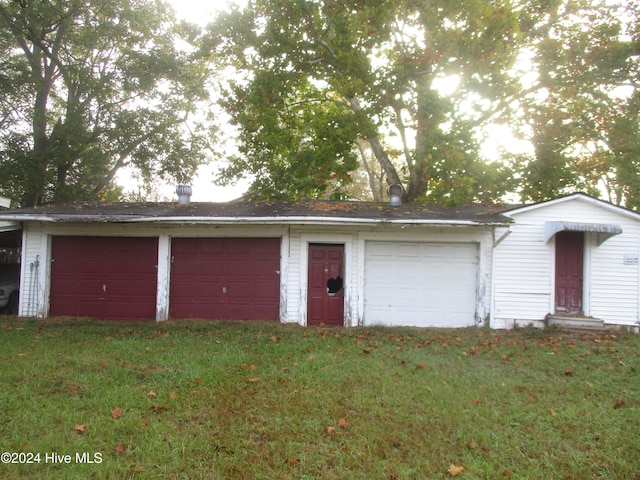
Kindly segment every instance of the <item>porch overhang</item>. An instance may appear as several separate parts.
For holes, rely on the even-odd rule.
[[[563,221],[547,221],[545,224],[545,242],[548,243],[555,234],[562,231],[587,232],[597,233],[597,242],[599,246],[608,239],[623,232],[621,225],[612,224],[586,223]]]

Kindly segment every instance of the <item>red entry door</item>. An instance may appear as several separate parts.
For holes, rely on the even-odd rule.
[[[309,244],[308,278],[307,326],[321,325],[344,326],[344,271],[343,267],[344,245]]]
[[[581,314],[583,311],[582,307],[583,299],[583,260],[584,238],[583,232],[576,232],[564,231],[556,234],[555,289],[555,307],[556,313],[573,314]]]

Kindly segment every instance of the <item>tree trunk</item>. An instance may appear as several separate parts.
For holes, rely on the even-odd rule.
[[[366,140],[370,143],[373,154],[385,173],[389,185],[398,184],[402,184],[402,183],[396,169],[385,152],[377,135],[373,134],[366,135]],[[362,110],[361,106],[358,99],[354,97],[355,98],[350,99],[351,108],[354,112],[358,112]]]

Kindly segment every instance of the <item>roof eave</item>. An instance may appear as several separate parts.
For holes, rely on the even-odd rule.
[[[285,225],[295,224],[336,225],[378,225],[382,224],[456,226],[502,226],[512,224],[512,219],[483,221],[467,220],[444,219],[358,218],[336,217],[295,216],[259,217],[220,217],[198,216],[168,216],[158,217],[123,215],[109,215],[92,216],[72,215],[8,215],[1,218],[6,220],[51,223],[127,223],[196,224],[203,225],[236,224]]]
[[[562,203],[573,200],[578,200],[607,210],[636,220],[640,220],[640,213],[591,196],[584,193],[579,192],[564,196],[527,205],[504,211],[502,214],[509,217],[530,211]]]

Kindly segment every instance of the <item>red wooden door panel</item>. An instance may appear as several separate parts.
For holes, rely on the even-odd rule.
[[[575,314],[581,314],[583,310],[582,308],[583,292],[583,262],[584,236],[583,232],[571,232],[567,231],[556,234],[555,288],[555,307],[556,313]]]
[[[344,326],[344,301],[343,268],[344,246],[340,245],[309,244],[308,278],[307,325],[323,325]]]
[[[279,272],[280,266],[280,238],[173,238],[171,247],[172,256],[170,290],[170,316],[174,318],[193,318],[254,320],[258,319],[279,320],[280,282]]]
[[[158,238],[55,236],[52,240],[51,284],[50,295],[50,315],[82,316],[119,319],[155,318],[156,309]]]

